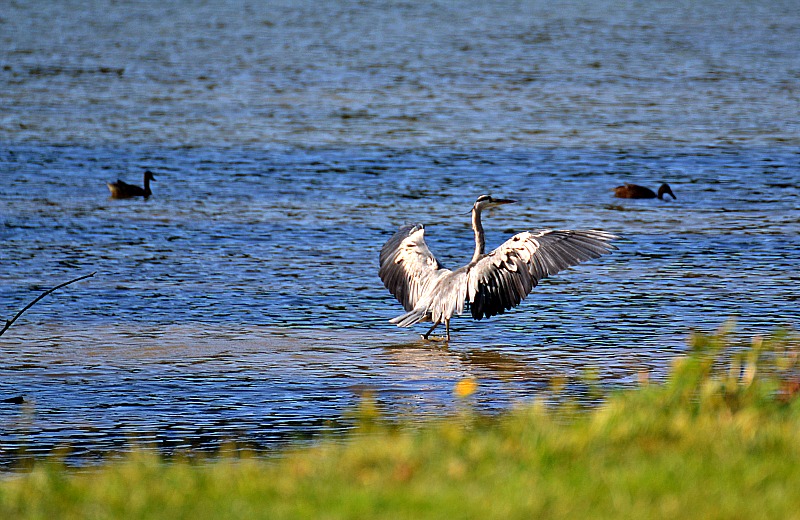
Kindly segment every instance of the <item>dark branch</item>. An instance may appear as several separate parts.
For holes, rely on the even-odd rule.
[[[11,320],[7,320],[5,325],[0,332],[1,337],[9,327],[26,311],[43,298],[56,290],[72,283],[94,276],[96,272],[91,273],[71,280],[56,286],[44,292],[17,313]]]

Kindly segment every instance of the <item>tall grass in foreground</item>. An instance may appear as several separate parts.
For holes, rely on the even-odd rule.
[[[541,401],[494,419],[467,412],[414,430],[382,425],[366,402],[364,431],[345,442],[324,442],[321,446],[284,453],[280,458],[226,457],[204,463],[163,461],[153,454],[137,453],[98,469],[78,473],[50,464],[39,464],[29,473],[0,481],[0,518],[538,518],[800,518],[800,369],[797,340],[779,334],[741,346],[724,330],[713,336],[694,335],[689,354],[676,359],[667,382],[613,393],[600,405],[589,409],[570,401],[552,405]]]

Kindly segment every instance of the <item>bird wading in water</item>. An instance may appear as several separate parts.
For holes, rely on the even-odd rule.
[[[610,252],[617,248],[609,242],[619,237],[606,232],[594,230],[554,230],[546,229],[522,232],[515,235],[489,254],[485,254],[485,235],[481,221],[481,213],[486,209],[515,202],[507,199],[495,199],[488,195],[480,195],[472,208],[472,226],[475,237],[475,249],[471,262],[455,271],[443,267],[427,247],[424,238],[424,226],[420,224],[402,226],[381,248],[379,275],[388,290],[403,306],[406,312],[389,321],[401,327],[408,327],[421,322],[432,322],[433,326],[422,336],[426,340],[439,324],[444,323],[448,342],[450,338],[450,321],[455,314],[462,314],[467,301],[474,320],[488,318],[517,306],[543,278],[553,275],[567,268]]]

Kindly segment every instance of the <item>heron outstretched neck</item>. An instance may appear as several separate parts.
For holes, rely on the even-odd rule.
[[[475,251],[473,256],[471,262],[475,262],[483,256],[485,251],[485,235],[481,220],[481,209],[478,205],[474,205],[472,211],[472,226],[475,237]]]
[[[404,328],[422,322],[432,322],[432,327],[422,336],[425,340],[439,324],[445,324],[446,336],[450,340],[450,320],[454,315],[462,313],[467,301],[473,318],[478,320],[500,314],[519,304],[542,279],[572,266],[608,253],[616,248],[609,243],[617,236],[602,231],[592,230],[553,230],[547,229],[518,233],[489,254],[485,254],[485,235],[481,220],[482,209],[497,207],[515,201],[480,195],[472,208],[472,226],[475,237],[475,250],[470,263],[456,270],[445,269],[427,247],[424,238],[424,227],[420,224],[403,226],[386,243],[381,250],[379,275],[390,292],[400,301],[406,312],[389,321]]]

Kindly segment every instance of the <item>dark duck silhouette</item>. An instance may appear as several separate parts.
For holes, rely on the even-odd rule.
[[[657,198],[664,201],[664,195],[669,194],[674,200],[676,198],[669,185],[665,183],[660,186],[657,194],[647,187],[626,183],[625,185],[614,188],[615,197],[619,198],[642,199],[648,199]]]
[[[126,183],[121,180],[111,183],[107,183],[108,189],[110,190],[112,198],[120,199],[138,197],[148,198],[152,193],[150,186],[150,180],[155,181],[154,174],[148,170],[144,172],[144,188]]]

